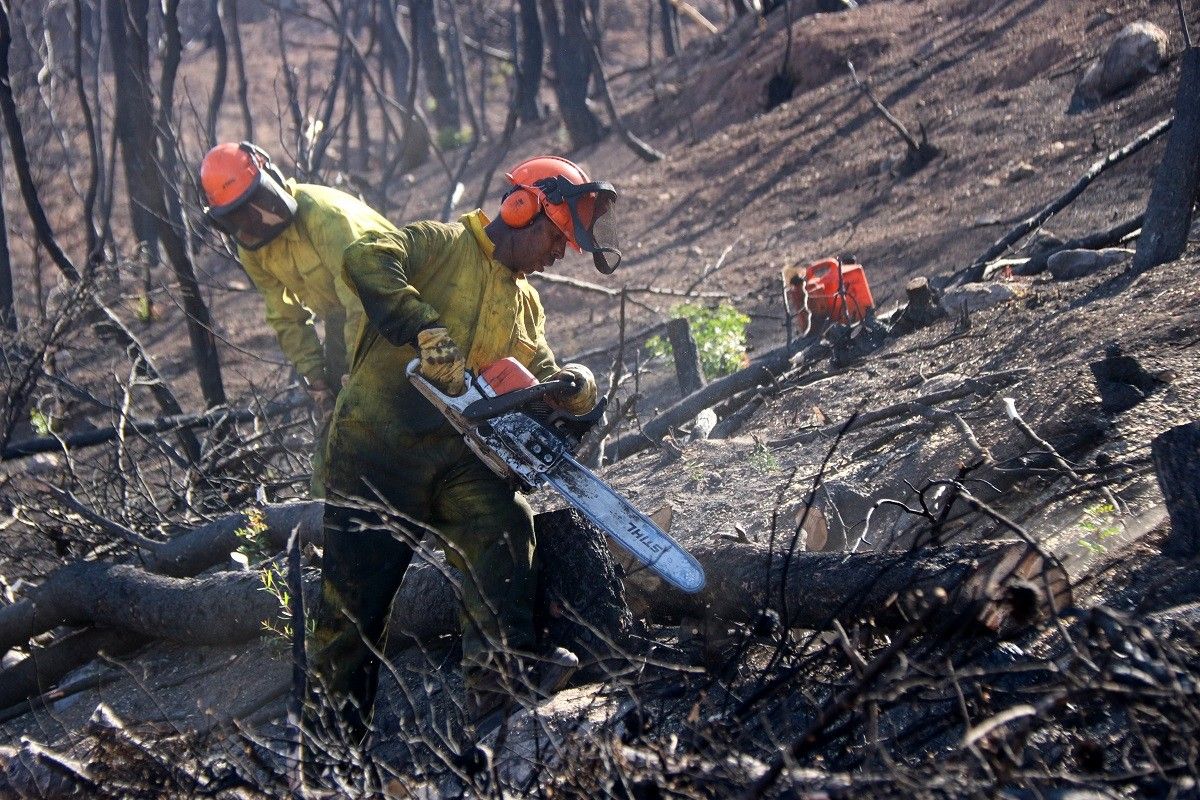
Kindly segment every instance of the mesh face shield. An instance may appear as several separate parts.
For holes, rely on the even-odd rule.
[[[565,205],[570,212],[571,228],[570,235],[574,243],[582,250],[592,254],[594,266],[603,274],[612,274],[619,265],[622,255],[619,246],[619,227],[616,212],[617,193],[612,184],[605,182],[592,182],[576,185],[561,175],[537,181],[535,185],[544,192],[547,203]]]
[[[269,175],[260,174],[258,183],[248,195],[240,202],[218,209],[205,207],[204,212],[213,225],[233,238],[240,247],[252,251],[261,248],[274,239],[290,225],[295,217],[297,206],[295,199]]]

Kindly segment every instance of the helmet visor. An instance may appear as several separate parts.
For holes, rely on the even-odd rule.
[[[617,193],[611,184],[604,182],[593,182],[569,188],[563,192],[563,201],[569,208],[572,220],[572,238],[581,250],[591,253],[595,267],[603,274],[610,274],[615,271],[622,257],[619,245],[620,226],[617,211]]]
[[[205,213],[214,226],[232,237],[239,246],[247,250],[259,249],[277,237],[294,219],[297,206],[295,199],[275,181],[268,177],[259,181],[258,185],[243,202],[219,210],[206,208]]]

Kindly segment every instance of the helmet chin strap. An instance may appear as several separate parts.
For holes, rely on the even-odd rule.
[[[621,262],[622,256],[621,252],[614,248],[603,247],[592,252],[593,263],[596,269],[601,273],[607,275],[613,274]],[[615,256],[615,261],[610,262],[606,254],[611,254]]]

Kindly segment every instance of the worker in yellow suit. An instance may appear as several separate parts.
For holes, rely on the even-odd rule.
[[[620,254],[596,228],[617,195],[611,184],[590,181],[581,168],[566,159],[542,156],[520,164],[509,176],[513,185],[494,221],[477,209],[455,223],[417,222],[397,232],[370,233],[346,249],[346,280],[361,299],[367,319],[347,384],[338,399],[328,442],[322,600],[309,650],[312,683],[342,730],[361,740],[368,729],[388,611],[412,555],[412,541],[433,530],[450,563],[462,573],[463,664],[468,717],[479,729],[499,721],[510,702],[504,681],[527,667],[539,692],[553,692],[578,664],[577,656],[561,647],[536,647],[533,623],[535,543],[531,508],[509,483],[492,472],[405,376],[406,364],[419,357],[421,374],[446,394],[462,394],[465,368],[476,370],[504,357],[515,357],[540,380],[571,374],[577,387],[552,400],[571,414],[585,414],[596,405],[597,391],[592,372],[582,365],[558,366],[545,337],[545,312],[526,274],[542,270],[564,256],[567,245],[590,252],[601,271],[612,272],[607,258]],[[415,523],[403,531],[389,529],[363,501],[379,502]]]
[[[265,300],[267,322],[275,331],[282,351],[299,373],[318,413],[318,433],[313,459],[313,496],[322,497],[324,444],[328,421],[362,323],[363,311],[357,295],[347,286],[342,273],[343,252],[348,245],[367,233],[394,232],[398,229],[360,200],[336,189],[286,180],[264,151],[251,143],[218,144],[204,158],[199,172],[209,221],[236,241],[240,263]],[[324,342],[318,337],[314,321],[324,321]]]

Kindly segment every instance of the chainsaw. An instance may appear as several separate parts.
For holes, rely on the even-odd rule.
[[[672,585],[692,594],[705,586],[704,569],[680,544],[573,457],[585,434],[601,419],[605,409],[604,399],[587,415],[576,416],[552,407],[546,399],[549,394],[578,389],[573,377],[565,377],[541,383],[520,363],[509,356],[483,368],[477,374],[467,370],[463,394],[454,397],[442,393],[419,373],[419,359],[412,359],[405,372],[414,386],[443,414],[488,467],[527,494],[547,484],[627,552]]]

